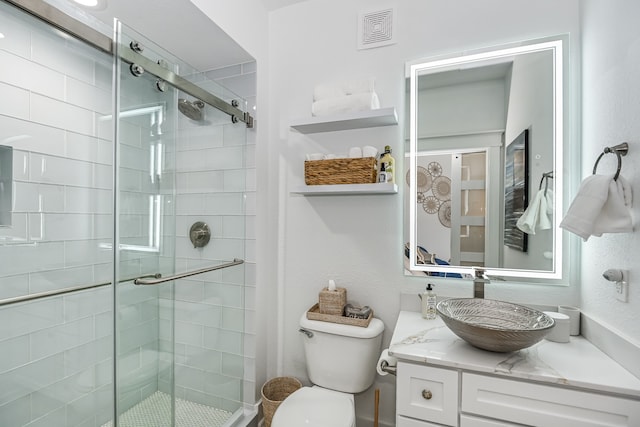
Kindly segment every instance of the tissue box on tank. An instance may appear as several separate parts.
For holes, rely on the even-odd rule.
[[[342,315],[347,299],[347,293],[345,288],[337,288],[334,290],[330,290],[327,288],[323,288],[319,294],[319,311],[321,314],[338,315],[338,316]]]

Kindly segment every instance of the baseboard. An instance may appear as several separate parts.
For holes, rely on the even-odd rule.
[[[263,420],[259,415],[260,402],[254,404],[244,403],[243,406],[242,411],[237,411],[232,418],[225,423],[225,426],[236,427],[258,427]]]
[[[581,313],[581,334],[589,341],[635,376],[640,378],[640,366],[637,361],[640,360],[640,346],[609,327],[595,320],[585,313]]]
[[[356,417],[356,426],[359,427],[373,427],[374,425],[374,420],[360,417]],[[381,427],[395,427],[395,422],[390,424],[380,420],[379,421],[378,425]]]

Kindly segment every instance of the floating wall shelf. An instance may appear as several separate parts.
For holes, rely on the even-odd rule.
[[[291,122],[290,127],[304,134],[337,131],[393,125],[397,125],[398,121],[397,114],[395,108],[390,107],[388,108],[336,115],[326,116],[295,120]]]
[[[343,195],[355,195],[378,194],[396,194],[398,191],[398,186],[394,183],[374,183],[370,184],[347,184],[325,185],[304,185],[296,188],[290,193],[310,196]]]

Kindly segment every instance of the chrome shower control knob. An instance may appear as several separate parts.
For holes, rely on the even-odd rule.
[[[189,234],[190,239],[195,248],[200,248],[205,246],[209,243],[211,236],[211,232],[209,226],[205,223],[200,221],[193,224],[190,229]]]

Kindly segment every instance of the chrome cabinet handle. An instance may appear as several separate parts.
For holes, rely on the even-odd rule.
[[[423,390],[422,393],[422,397],[426,400],[430,400],[433,396],[431,391],[429,390]]]

